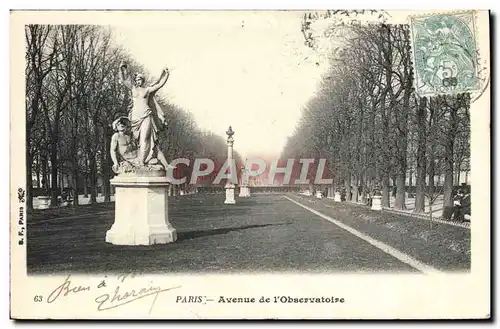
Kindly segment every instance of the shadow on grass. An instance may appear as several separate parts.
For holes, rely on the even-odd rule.
[[[185,232],[179,232],[177,240],[180,241],[184,241],[206,236],[211,236],[215,235],[226,234],[233,231],[239,231],[254,228],[266,227],[271,226],[288,225],[291,223],[285,222],[281,223],[266,224],[254,225],[247,225],[238,227],[228,228],[221,228],[210,230],[191,231]]]

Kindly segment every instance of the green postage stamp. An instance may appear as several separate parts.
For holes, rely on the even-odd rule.
[[[468,92],[480,89],[480,82],[478,76],[478,56],[476,44],[474,11],[469,12],[434,14],[423,16],[414,16],[410,18],[412,40],[415,81],[414,79],[416,93],[422,96]]]

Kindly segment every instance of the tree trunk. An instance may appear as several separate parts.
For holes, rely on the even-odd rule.
[[[29,211],[33,210],[33,196],[32,175],[32,158],[30,152],[30,145],[28,142],[28,145],[26,149],[26,203],[27,211]]]
[[[44,151],[44,155],[42,157],[42,187],[45,191],[45,195],[49,195],[49,186],[48,167],[48,163],[47,158]]]
[[[74,198],[73,203],[75,205],[79,205],[79,201],[78,194],[79,194],[78,189],[78,176],[79,178],[78,172],[78,168],[79,167],[75,166],[73,168],[73,200]]]
[[[415,207],[414,211],[416,213],[421,213],[425,212],[425,199],[426,177],[426,118],[427,114],[426,112],[427,100],[425,97],[420,99],[420,103],[418,107],[417,114],[418,137],[417,148],[417,154],[416,185]]]
[[[444,184],[443,186],[444,194],[444,198],[443,207],[453,207],[453,199],[452,195],[453,187],[453,166],[448,164],[447,163],[445,170]]]
[[[90,204],[98,202],[97,201],[97,196],[96,194],[97,190],[96,186],[97,172],[97,168],[96,161],[94,160],[90,162],[90,198],[89,202]],[[91,159],[95,159],[93,156]]]
[[[345,183],[346,197],[346,201],[352,200],[351,199],[351,173],[349,172],[346,173]]]
[[[406,209],[405,202],[405,184],[406,176],[404,172],[399,172],[397,177],[396,180],[396,190],[395,209],[403,210]]]
[[[435,191],[435,175],[436,159],[435,155],[436,151],[436,142],[437,136],[431,136],[430,141],[430,145],[428,159],[429,163],[428,167],[429,183],[429,192],[432,196]],[[429,111],[429,125],[428,134],[435,130],[434,127],[435,122],[436,102],[437,102],[435,98],[432,98],[428,101],[430,102]]]
[[[60,192],[61,196],[64,189],[64,177],[62,168],[59,169],[58,178],[58,185]]]
[[[356,174],[354,177],[354,182],[352,190],[351,201],[354,202],[358,202],[358,178]]]
[[[81,101],[80,97],[77,97],[76,102],[76,107],[72,107],[73,112],[72,135],[72,152],[71,152],[73,156],[71,160],[72,167],[73,191],[73,205],[79,205],[79,185],[78,187],[79,179],[79,165],[78,148],[79,135],[78,137],[79,119],[78,115],[79,113],[79,109],[81,109]]]
[[[396,156],[397,162],[396,193],[395,208],[401,210],[406,209],[405,202],[405,197],[406,189],[405,182],[406,182],[408,142],[408,119],[410,104],[410,98],[412,91],[412,82],[410,68],[411,65],[410,60],[410,55],[409,51],[404,51],[402,54],[403,58],[404,78],[403,102],[401,110],[395,112],[399,133],[399,137],[397,143],[397,152]],[[408,50],[410,47],[409,30],[402,28],[404,39]]]
[[[382,122],[382,141],[381,150],[383,154],[382,161],[382,207],[390,207],[390,193],[389,189],[390,169],[391,157],[389,136],[390,132],[390,120],[388,111],[392,108],[387,109],[386,98],[388,94],[390,103],[389,108],[392,103],[391,94],[392,96],[392,63],[393,57],[392,53],[391,32],[391,25],[381,25],[381,31],[382,33],[381,38],[386,42],[384,47],[383,56],[384,65],[385,87],[381,95],[380,109]]]
[[[454,144],[458,126],[458,119],[457,112],[458,108],[457,104],[457,100],[461,95],[457,95],[454,104],[450,110],[450,122],[449,129],[446,136],[445,158],[444,156],[445,164],[445,174],[443,190],[444,190],[444,196],[443,207],[453,207],[453,185],[454,155]]]
[[[103,130],[104,134],[104,149],[102,153],[104,155],[104,159],[101,165],[102,167],[102,176],[103,180],[102,184],[104,197],[104,202],[111,202],[111,189],[110,182],[111,174],[110,176],[111,164],[111,158],[109,152],[110,146],[110,142],[112,135],[112,131],[108,128],[105,127]]]
[[[37,188],[40,188],[41,186],[41,172],[40,161],[40,157],[41,156],[37,155],[36,159],[36,166],[35,170],[36,172]]]
[[[390,183],[391,190],[390,192],[392,197],[395,198],[397,193],[397,187],[396,185],[397,175],[393,175],[395,176],[391,176],[391,185]]]
[[[57,152],[57,145],[54,141],[53,143],[52,141],[50,158],[51,166],[51,206],[53,207],[57,206],[58,186],[58,173]]]
[[[110,177],[110,160],[109,151],[110,145],[109,147],[111,137],[108,138],[108,131],[107,127],[103,127],[102,132],[103,144],[103,148],[100,153],[101,168],[102,186],[102,193],[104,198],[104,202],[110,202],[110,181],[109,183]]]
[[[403,98],[405,99],[402,112],[398,117],[401,132],[398,141],[398,152],[397,156],[398,160],[398,166],[396,176],[396,199],[395,203],[394,208],[401,210],[406,209],[405,201],[406,195],[406,171],[408,167],[407,162],[408,134],[408,107],[410,106],[406,96]],[[405,95],[410,93],[405,91]]]
[[[111,194],[109,173],[107,174],[103,174],[102,192],[104,197],[104,202],[110,202],[111,200]]]
[[[361,176],[361,180],[360,185],[362,189],[361,192],[361,202],[364,203],[366,202],[366,195],[367,189],[366,182],[366,178],[363,178],[363,176]]]
[[[84,187],[83,185],[84,191],[83,191],[84,193],[84,198],[88,198],[89,197],[88,194],[88,176],[89,175],[85,174],[83,182],[84,182]]]
[[[367,175],[367,179],[366,181],[371,188],[375,187],[374,186],[374,182],[377,170],[377,164],[375,150],[376,136],[375,132],[376,112],[377,104],[372,95],[371,100],[371,109],[369,119],[367,123],[368,136],[367,141],[367,153],[366,151],[367,164],[366,171]]]
[[[428,172],[429,178],[429,184],[430,192],[433,193],[434,193],[436,184],[435,179],[435,161],[434,156],[429,156],[429,174]]]
[[[381,203],[382,201],[382,207],[386,207],[389,208],[390,206],[389,187],[389,181],[390,177],[389,173],[382,173],[382,198]]]
[[[26,128],[25,132],[26,136],[26,197],[25,195],[27,211],[33,210],[33,188],[32,175],[33,155],[33,151],[31,142],[32,138],[32,129],[37,121],[38,114],[40,113],[40,100],[42,93],[42,89],[43,79],[40,73],[40,61],[37,60],[37,55],[42,54],[43,44],[39,44],[28,52],[27,60],[30,66],[37,66],[37,69],[33,71],[38,73],[31,79],[36,82],[35,84],[33,97],[29,106],[26,110]],[[27,31],[26,37],[30,38],[32,43],[33,42],[38,39],[38,29],[33,26],[30,26]],[[39,171],[39,164],[37,160],[37,166]],[[37,176],[39,184],[39,176]]]
[[[99,142],[99,131],[97,123],[97,117],[95,113],[92,118],[92,122],[91,122],[93,130],[93,136],[88,136],[88,138],[94,138],[92,144],[88,145],[88,151],[90,162],[90,203],[97,203],[97,167],[96,158],[97,146]],[[92,104],[92,101],[89,103]]]
[[[73,204],[75,205],[79,205],[78,194],[78,179],[79,177],[78,168],[76,156],[75,158],[71,160],[71,193],[73,200]]]
[[[360,181],[362,174],[362,156],[361,156],[363,148],[362,145],[364,142],[362,136],[363,136],[364,122],[364,112],[365,108],[363,102],[359,99],[357,106],[359,109],[357,124],[357,131],[355,141],[356,144],[354,148],[355,155],[354,158],[355,161],[354,166],[354,185],[351,200],[352,201],[357,203],[359,199],[359,189]]]
[[[335,195],[335,192],[340,192],[341,190],[341,183],[342,183],[341,179],[341,175],[336,175],[334,178],[334,188],[333,192]]]

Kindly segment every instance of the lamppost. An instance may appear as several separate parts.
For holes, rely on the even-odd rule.
[[[228,150],[228,155],[227,159],[231,173],[231,177],[233,174],[235,169],[237,168],[233,168],[233,148],[234,140],[232,136],[234,135],[234,131],[233,131],[231,126],[229,126],[229,128],[226,132],[227,136],[228,136],[227,140]],[[234,194],[235,186],[232,182],[229,178],[225,186],[226,194],[225,204],[236,204]]]

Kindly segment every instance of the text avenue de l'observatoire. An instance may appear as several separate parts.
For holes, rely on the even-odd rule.
[[[237,304],[268,303],[279,303],[283,304],[288,303],[312,304],[345,303],[345,298],[331,296],[327,297],[323,296],[319,297],[308,297],[286,296],[275,296],[269,297],[265,296],[257,297],[236,297],[220,296],[216,298],[208,296],[176,296],[176,303],[200,303],[204,304],[208,302],[216,302],[220,304]]]

